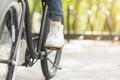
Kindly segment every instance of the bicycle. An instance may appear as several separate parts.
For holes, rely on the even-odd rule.
[[[42,18],[41,24],[40,31],[38,34],[34,35],[32,34],[31,29],[30,12],[28,2],[27,0],[3,0],[1,1],[0,2],[0,7],[1,5],[0,12],[0,54],[3,53],[3,52],[5,48],[6,50],[6,46],[3,45],[7,45],[7,51],[4,52],[6,55],[8,52],[9,56],[8,55],[7,59],[0,59],[0,63],[7,64],[7,71],[5,80],[14,80],[15,78],[15,74],[17,66],[19,51],[20,47],[20,43],[23,27],[24,26],[25,26],[26,36],[27,40],[26,41],[28,46],[27,47],[25,57],[25,63],[26,67],[31,67],[39,60],[41,61],[41,65],[42,71],[46,79],[49,79],[53,77],[56,73],[57,69],[61,69],[58,67],[61,55],[61,52],[62,48],[48,48],[44,46],[47,35],[49,31],[50,20],[49,18],[47,2],[45,0],[41,0],[42,4],[43,13]],[[10,23],[9,24],[9,25],[6,24]],[[1,48],[2,46],[3,50]],[[21,3],[21,7],[20,5]]]

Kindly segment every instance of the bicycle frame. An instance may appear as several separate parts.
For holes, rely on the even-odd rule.
[[[44,24],[49,21],[46,21],[50,19],[46,19],[46,16],[48,16],[48,8],[47,4],[45,0],[42,0],[43,15],[42,18],[41,25],[40,29],[39,36],[37,36],[38,40],[37,51],[35,51],[33,45],[34,47],[33,40],[34,39],[36,39],[36,37],[32,37],[31,28],[30,30],[31,27],[30,14],[28,2],[27,0],[21,0],[23,11],[22,10],[23,14],[25,13],[25,15],[22,16],[25,16],[25,27],[26,31],[27,43],[30,54],[33,58],[38,59],[43,59],[43,56],[45,53],[44,43],[45,43],[46,36],[42,36],[44,35],[45,28],[47,24]],[[48,32],[48,28],[46,28],[47,30],[46,31],[46,35]],[[43,50],[44,52],[42,52]]]

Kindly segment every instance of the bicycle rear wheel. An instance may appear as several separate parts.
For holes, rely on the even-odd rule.
[[[17,13],[13,7],[11,7],[7,12],[5,17],[4,18],[1,26],[0,27],[0,28],[2,32],[0,34],[0,60],[3,60],[3,63],[0,63],[0,69],[2,69],[3,73],[2,71],[2,75],[1,77],[0,75],[0,80],[14,80],[14,76],[15,70],[17,66],[17,59],[18,55],[17,55],[19,47],[20,39],[18,44],[17,42],[18,30],[18,24]],[[0,74],[1,75],[1,72]]]
[[[47,51],[46,52],[47,54],[43,60],[41,60],[41,64],[43,73],[46,78],[49,79],[53,77],[56,73],[58,68],[61,56],[61,48],[57,49],[59,48],[49,48],[45,50]]]

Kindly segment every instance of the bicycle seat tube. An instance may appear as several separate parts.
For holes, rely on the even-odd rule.
[[[43,39],[44,41],[43,36],[44,38],[44,31],[46,23],[45,25],[46,21],[46,19],[48,8],[46,1],[47,0],[40,0],[42,1],[43,15],[42,16],[41,27],[39,36],[38,43],[37,48],[38,46],[37,51],[39,52],[44,49],[42,49],[43,45],[41,44],[44,44],[43,41],[44,43]]]

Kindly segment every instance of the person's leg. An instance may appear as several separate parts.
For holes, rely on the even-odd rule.
[[[49,12],[50,19],[58,21],[62,21],[61,20],[63,17],[62,4],[62,0],[47,0]]]
[[[62,5],[62,1],[60,0],[47,0],[49,12],[49,14],[51,21],[50,26],[50,30],[48,36],[46,40],[45,46],[48,47],[62,47],[64,44],[64,39],[63,28],[63,24],[62,26],[61,21],[63,17]]]

